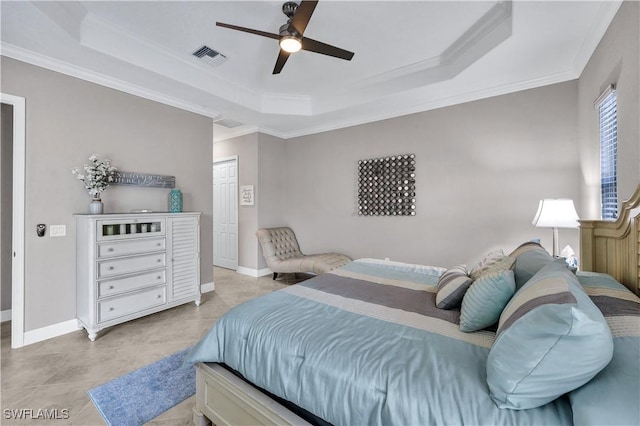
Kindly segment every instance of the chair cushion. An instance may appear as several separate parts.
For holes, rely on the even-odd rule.
[[[304,255],[301,251],[296,237],[292,229],[288,227],[281,227],[277,228],[267,228],[258,230],[256,234],[260,243],[265,261],[272,272],[281,273],[310,272],[317,274],[321,274],[342,266],[352,260],[348,257],[338,253],[327,253],[308,255]]]
[[[277,228],[271,228],[261,229],[255,232],[262,247],[263,255],[268,265],[270,261],[281,260],[302,256],[296,237],[292,229],[288,227],[281,227]]]

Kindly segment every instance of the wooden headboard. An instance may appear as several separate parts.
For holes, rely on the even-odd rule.
[[[631,198],[623,203],[618,219],[614,221],[592,220],[580,220],[580,238],[581,256],[580,264],[581,270],[607,273],[626,286],[637,295],[640,296],[640,185]]]

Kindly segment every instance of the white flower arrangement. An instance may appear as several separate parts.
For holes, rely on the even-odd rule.
[[[111,165],[111,160],[107,159],[101,161],[95,153],[89,157],[90,164],[84,164],[82,172],[79,167],[71,170],[72,174],[76,176],[77,179],[83,181],[85,187],[94,199],[99,199],[102,191],[106,190],[110,183],[114,181],[117,168]]]

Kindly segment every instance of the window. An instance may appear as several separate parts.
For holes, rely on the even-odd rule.
[[[609,220],[614,220],[618,218],[617,187],[617,103],[615,86],[612,85],[596,100],[595,105],[599,112],[600,154],[601,200],[601,211],[602,219]]]

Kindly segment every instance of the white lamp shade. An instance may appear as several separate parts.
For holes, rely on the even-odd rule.
[[[532,223],[537,227],[568,228],[575,228],[579,226],[578,222],[579,218],[574,206],[573,200],[567,199],[544,199],[539,202],[538,210],[534,218]]]

